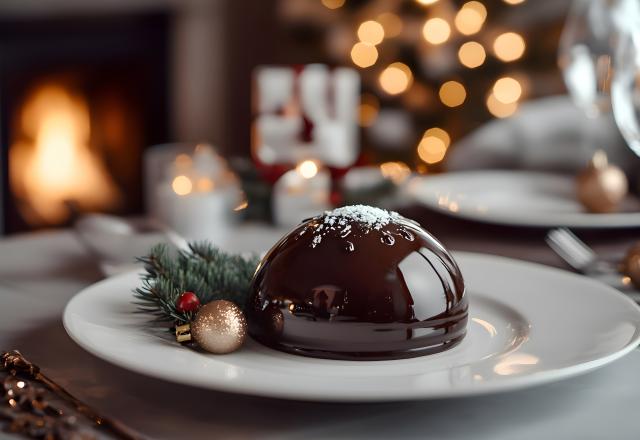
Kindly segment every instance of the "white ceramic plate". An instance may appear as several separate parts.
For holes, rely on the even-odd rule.
[[[380,401],[465,396],[508,391],[557,380],[585,372],[608,363],[631,351],[638,344],[640,333],[640,307],[613,289],[584,277],[559,270],[520,261],[479,254],[460,253],[455,255],[466,279],[470,303],[470,321],[468,335],[458,346],[442,353],[412,359],[388,361],[337,361],[308,358],[275,351],[250,340],[240,351],[224,356],[202,353],[180,346],[164,331],[153,331],[145,322],[146,316],[133,313],[131,290],[138,285],[138,274],[124,274],[98,283],[82,291],[69,302],[64,313],[64,325],[70,336],[88,351],[112,363],[150,376],[216,390],[292,399],[332,401]]]
[[[412,198],[428,207],[450,215],[477,221],[518,226],[549,227],[562,226],[580,228],[607,228],[636,227],[640,226],[640,201],[630,195],[622,205],[619,212],[607,214],[597,214],[586,212],[576,198],[574,180],[571,176],[545,173],[522,171],[469,171],[447,173],[433,176],[415,177],[408,183],[407,188]]]

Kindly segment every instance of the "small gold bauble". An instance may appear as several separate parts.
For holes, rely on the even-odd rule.
[[[640,241],[630,248],[625,257],[623,261],[623,270],[624,274],[628,276],[633,284],[638,288],[640,288]]]
[[[244,315],[242,311],[237,305],[232,302],[224,300],[216,300],[202,306],[191,324],[191,335],[201,348],[209,352],[220,354],[230,353],[238,349],[243,343],[247,334],[247,323]]]
[[[608,164],[607,155],[602,151],[597,151],[594,155],[589,166],[577,176],[577,196],[579,200],[585,207],[588,211],[596,213],[605,213],[615,211],[620,203],[626,195],[628,190],[628,182],[625,174],[619,167]]]

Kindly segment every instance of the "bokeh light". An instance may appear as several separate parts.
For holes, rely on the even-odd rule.
[[[451,33],[451,28],[447,21],[441,18],[431,18],[425,22],[424,26],[422,31],[424,39],[428,42],[435,45],[441,44],[447,41]]]
[[[371,45],[376,45],[382,42],[384,38],[385,32],[383,26],[378,22],[373,20],[369,20],[362,23],[359,27],[357,33],[358,37],[363,43],[367,43]]]
[[[479,1],[474,0],[468,2],[463,5],[461,9],[470,9],[474,10],[479,13],[483,20],[486,20],[487,16],[487,10],[484,4]]]
[[[192,192],[193,186],[191,179],[188,177],[183,175],[179,175],[174,178],[171,185],[174,192],[179,195],[186,195]]]
[[[385,178],[390,180],[397,184],[400,184],[407,180],[407,179],[411,174],[411,170],[408,165],[403,162],[385,162],[380,165],[380,169],[381,173]]]
[[[416,2],[422,5],[428,6],[426,5],[431,5],[437,2],[439,0],[416,0]]]
[[[401,19],[395,14],[390,12],[386,12],[378,15],[377,20],[382,26],[384,30],[384,36],[390,38],[398,36],[402,31],[403,27],[403,23]]]
[[[322,0],[322,4],[326,7],[330,9],[335,9],[339,8],[343,6],[345,2],[345,0]]]
[[[392,95],[399,94],[407,90],[407,88],[411,85],[413,78],[410,68],[404,64],[399,62],[390,64],[386,69],[384,69],[380,75],[379,80],[380,85],[385,92]]]
[[[451,107],[455,107],[461,105],[465,101],[466,97],[466,91],[463,85],[456,81],[447,81],[440,87],[439,94],[440,99],[445,106]]]
[[[526,0],[503,0],[504,2],[505,3],[511,5],[515,5],[523,3]]]
[[[493,44],[493,49],[496,56],[501,60],[506,62],[515,61],[523,56],[526,46],[525,40],[519,34],[512,32],[508,32],[500,35],[496,38]]]
[[[497,100],[504,104],[509,104],[514,103],[518,101],[522,94],[522,88],[519,82],[515,78],[509,77],[503,77],[496,81],[493,87],[493,94]]]
[[[470,1],[472,2],[465,3],[455,16],[454,23],[459,32],[465,35],[471,35],[477,33],[482,27],[485,21],[487,13],[486,9],[482,3],[475,1]]]
[[[380,105],[377,97],[371,94],[365,94],[361,96],[361,100],[359,108],[359,117],[360,125],[366,127],[372,126],[377,117],[379,110]]]
[[[357,42],[353,47],[350,54],[352,59],[353,63],[359,67],[364,68],[369,67],[375,64],[378,58],[378,52],[375,46],[367,43],[361,42]]]
[[[437,127],[432,128],[428,129],[424,132],[423,137],[435,137],[443,141],[446,148],[448,148],[451,142],[450,136],[446,131],[441,128]]]
[[[447,147],[441,138],[433,136],[426,136],[421,139],[417,149],[418,156],[427,164],[434,164],[443,160],[447,151]]]
[[[479,43],[474,41],[470,41],[463,44],[460,48],[458,52],[458,57],[462,65],[469,68],[474,68],[478,67],[483,64],[486,58],[486,53],[483,46]]]
[[[486,104],[488,109],[490,113],[496,117],[501,118],[505,118],[510,116],[514,114],[518,107],[518,103],[514,102],[507,104],[503,103],[496,99],[495,95],[492,93],[490,93],[486,100]]]

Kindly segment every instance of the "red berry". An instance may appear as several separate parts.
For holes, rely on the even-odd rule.
[[[200,306],[200,301],[196,295],[192,292],[185,292],[181,294],[176,303],[176,307],[177,311],[182,313],[187,312],[192,312],[197,310]]]

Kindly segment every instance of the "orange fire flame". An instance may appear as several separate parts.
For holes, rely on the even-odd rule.
[[[28,98],[22,110],[20,122],[23,136],[21,141],[14,143],[10,149],[10,180],[20,202],[19,207],[21,213],[30,224],[54,224],[64,222],[70,216],[68,202],[84,211],[108,209],[117,205],[119,198],[117,189],[102,163],[89,146],[90,124],[88,107],[83,99],[73,96],[61,86],[50,84],[40,87]]]

